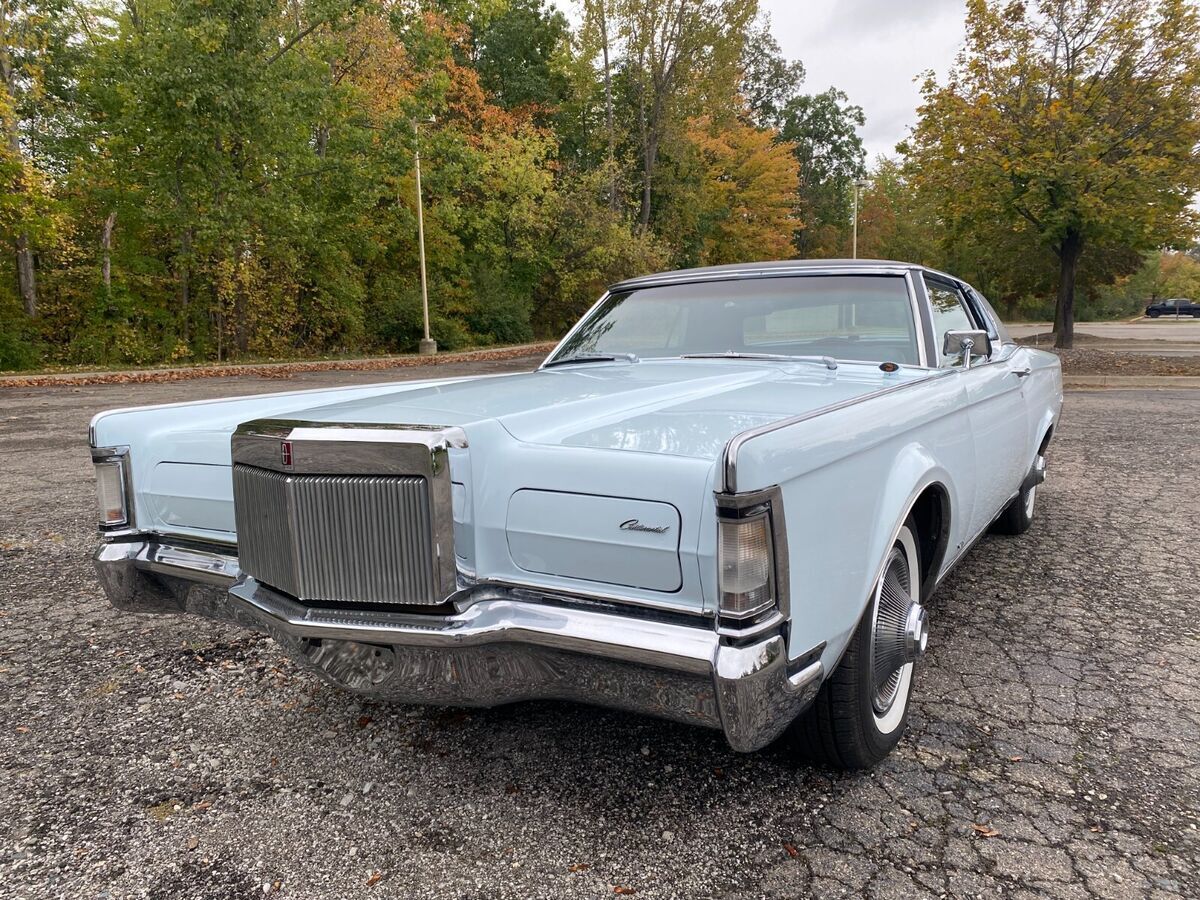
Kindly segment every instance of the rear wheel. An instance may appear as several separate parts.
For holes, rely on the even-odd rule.
[[[1025,533],[1031,526],[1034,516],[1036,500],[1037,485],[1032,485],[1024,489],[1013,499],[992,525],[990,530],[997,534],[1016,536]]]
[[[887,558],[869,604],[837,669],[825,682],[812,705],[791,728],[799,751],[810,760],[841,769],[869,768],[884,758],[900,740],[907,722],[915,661],[924,650],[927,637],[927,619],[919,601],[921,579],[919,546],[911,517],[901,528]]]

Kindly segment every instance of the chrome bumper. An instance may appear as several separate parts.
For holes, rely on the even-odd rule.
[[[242,574],[231,551],[138,540],[103,543],[94,557],[100,579],[113,606],[128,611],[194,613],[267,632],[296,660],[336,685],[360,694],[407,703],[488,706],[529,699],[562,699],[593,703],[721,729],[734,750],[754,751],[775,740],[814,697],[824,675],[818,651],[789,663],[784,637],[778,632],[737,647],[716,633],[709,619],[697,625],[662,621],[554,602],[553,595],[534,595],[517,588],[481,588],[460,611],[449,615],[310,608]]]

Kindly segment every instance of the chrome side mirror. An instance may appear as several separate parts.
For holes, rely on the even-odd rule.
[[[945,357],[961,356],[964,369],[970,369],[972,357],[979,357],[988,358],[991,354],[991,346],[990,339],[986,331],[978,330],[955,330],[945,332],[942,352]]]

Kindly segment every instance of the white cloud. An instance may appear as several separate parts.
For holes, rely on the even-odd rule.
[[[932,68],[941,78],[947,73],[962,43],[965,6],[962,0],[784,0],[761,0],[760,7],[771,15],[772,31],[786,56],[803,61],[807,71],[805,90],[812,93],[833,86],[845,91],[851,101],[863,107],[866,119],[863,137],[869,160],[881,153],[893,153],[895,144],[906,136],[908,127],[915,123],[921,74]]]
[[[835,86],[864,109],[866,124],[862,134],[870,163],[878,154],[893,154],[896,143],[904,138],[915,121],[922,73],[931,69],[944,78],[953,62],[964,38],[965,0],[759,0],[760,9],[771,16],[771,30],[788,59],[801,59],[808,73],[803,90],[812,94]],[[582,19],[581,4],[572,0],[552,0],[577,28]]]

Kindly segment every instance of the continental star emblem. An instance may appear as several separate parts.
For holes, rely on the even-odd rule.
[[[281,462],[284,467],[289,468],[293,467],[293,447],[291,441],[286,440],[281,442],[280,448],[281,452]]]
[[[635,531],[662,534],[669,531],[669,526],[654,526],[642,524],[638,519],[629,519],[622,522],[619,526],[621,530]]]

